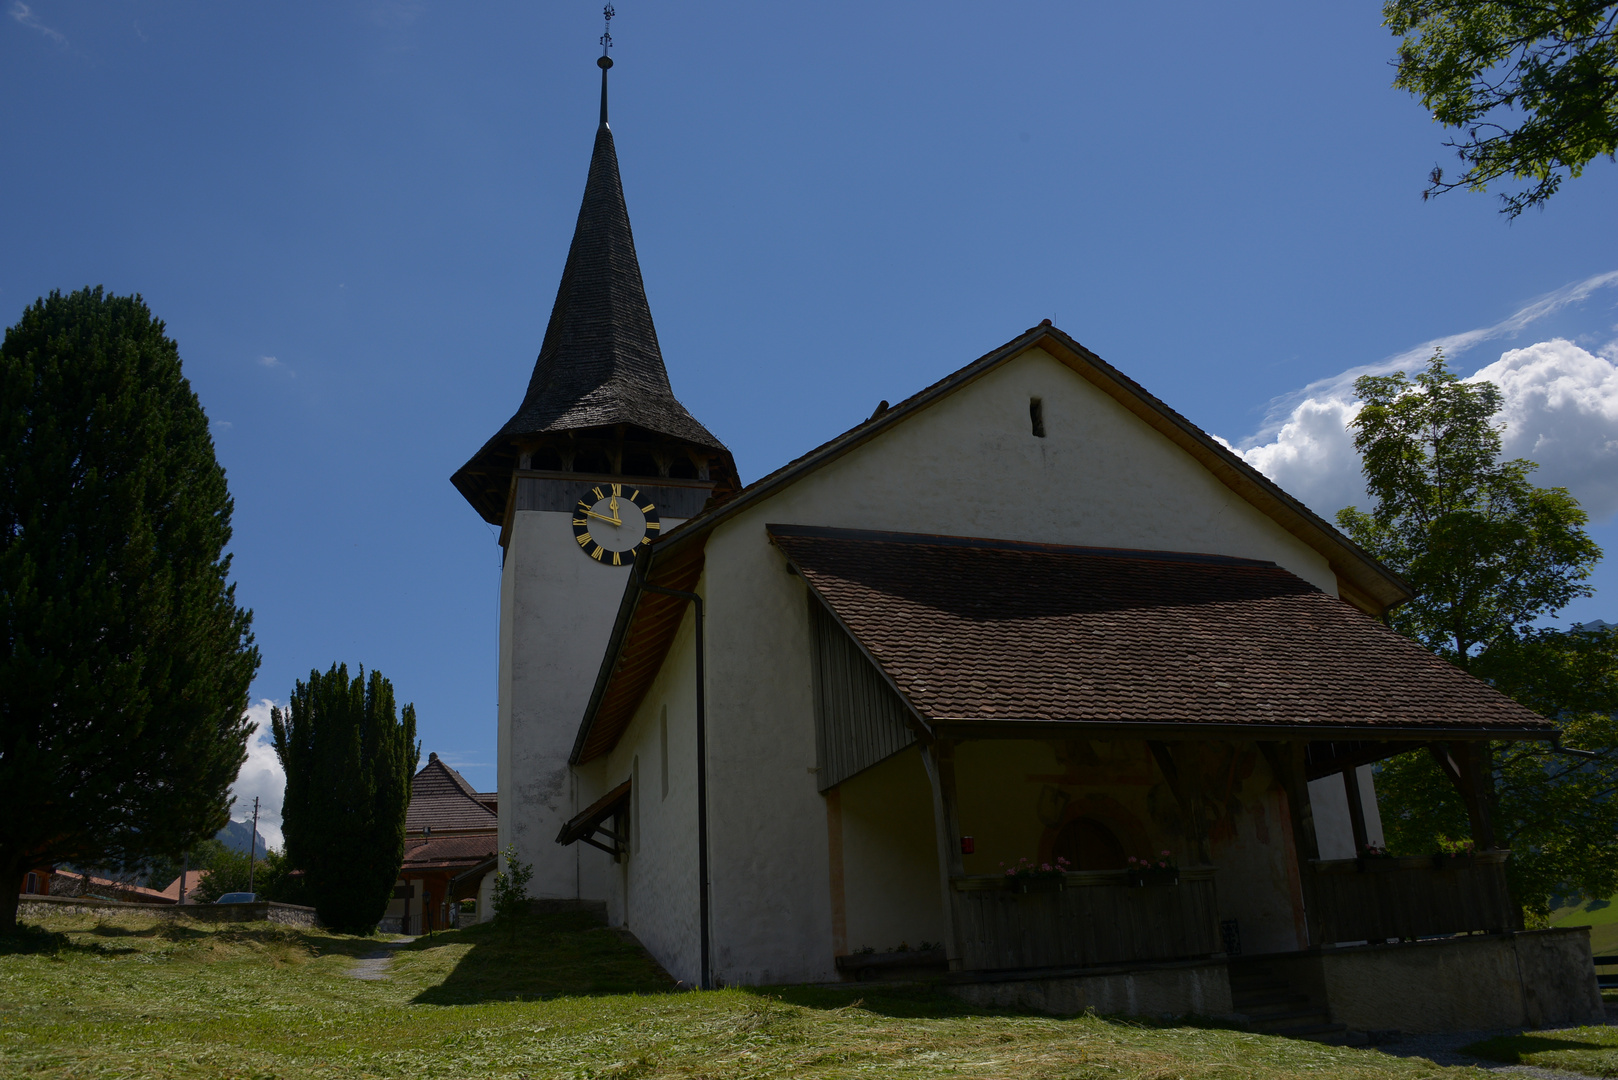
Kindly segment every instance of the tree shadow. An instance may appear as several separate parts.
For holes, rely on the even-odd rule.
[[[456,944],[472,946],[441,983],[423,990],[413,1000],[416,1004],[459,1005],[494,1001],[539,1000],[556,997],[668,993],[679,987],[643,948],[626,934],[604,927],[589,912],[527,914],[510,920],[441,932],[400,947],[402,951],[428,951]]]
[[[1509,1064],[1523,1064],[1529,1055],[1551,1052],[1574,1051],[1599,1051],[1618,1052],[1618,1044],[1524,1033],[1517,1035],[1491,1038],[1459,1048],[1459,1053]]]

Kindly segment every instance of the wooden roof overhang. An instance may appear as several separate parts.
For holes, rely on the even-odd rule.
[[[659,538],[637,561],[627,583],[620,607],[570,758],[571,765],[584,764],[609,752],[625,731],[663,665],[685,615],[687,600],[644,589],[647,584],[687,592],[695,590],[703,570],[706,532],[688,534],[680,541]]]
[[[581,841],[607,852],[615,857],[620,853],[622,838],[603,826],[605,822],[621,812],[628,803],[631,791],[632,781],[626,780],[593,803],[586,809],[564,824],[555,841],[563,847]],[[596,839],[596,835],[605,835],[611,842],[611,846]]]

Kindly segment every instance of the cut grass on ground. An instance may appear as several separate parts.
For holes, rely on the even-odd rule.
[[[1515,1036],[1494,1038],[1465,1047],[1463,1052],[1489,1060],[1561,1070],[1596,1077],[1618,1077],[1618,1029],[1610,1027],[1588,1027],[1549,1032],[1530,1032]]]
[[[1611,899],[1597,899],[1560,909],[1551,914],[1551,925],[1556,927],[1577,926],[1589,926],[1591,930],[1591,948],[1594,955],[1618,955],[1618,903]]]
[[[929,988],[876,986],[681,993],[631,941],[572,916],[535,917],[513,928],[479,926],[414,941],[395,950],[385,981],[348,978],[355,957],[380,949],[382,941],[270,925],[201,925],[133,915],[101,920],[88,916],[51,918],[44,927],[0,942],[0,1075],[53,1080],[85,1077],[286,1080],[375,1077],[642,1078],[846,1077],[1135,1078],[1189,1077],[1269,1080],[1326,1076],[1356,1080],[1483,1076],[1368,1050],[1326,1047],[1191,1023],[1147,1025],[1088,1017],[1064,1019],[977,1010]]]

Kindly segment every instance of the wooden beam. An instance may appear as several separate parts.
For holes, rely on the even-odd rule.
[[[950,970],[961,970],[963,957],[962,924],[958,894],[954,887],[954,879],[964,876],[964,864],[961,856],[959,839],[960,833],[956,807],[956,789],[954,759],[955,745],[952,741],[937,740],[922,745],[922,755],[932,790],[943,912],[948,922],[949,932],[946,942],[946,955]]]
[[[1350,767],[1341,771],[1353,835],[1356,855],[1362,855],[1369,845],[1369,841],[1361,791],[1358,782],[1358,768]]]
[[[1487,741],[1452,742],[1432,744],[1429,749],[1440,768],[1456,787],[1466,806],[1471,827],[1474,849],[1481,851],[1498,850],[1490,812],[1493,795],[1492,754]]]

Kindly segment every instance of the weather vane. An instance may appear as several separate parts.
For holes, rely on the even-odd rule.
[[[610,32],[610,21],[616,15],[612,4],[608,1],[603,8],[605,23],[604,32],[600,39],[603,50],[603,57],[607,57],[613,44]]]

